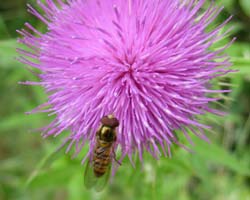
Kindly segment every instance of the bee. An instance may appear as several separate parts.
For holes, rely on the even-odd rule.
[[[86,188],[91,188],[93,187],[98,191],[102,190],[108,181],[110,174],[112,160],[113,158],[119,163],[116,159],[115,156],[114,148],[114,144],[116,141],[116,133],[115,128],[119,126],[119,122],[117,118],[116,119],[113,115],[109,115],[101,118],[101,125],[99,129],[97,130],[96,135],[96,143],[94,149],[93,154],[91,155],[86,167],[84,177],[84,181]]]

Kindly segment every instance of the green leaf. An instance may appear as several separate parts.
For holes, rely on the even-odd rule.
[[[196,154],[209,161],[223,166],[238,173],[238,174],[250,176],[250,170],[248,166],[240,160],[233,154],[226,151],[223,147],[216,144],[212,142],[210,144],[198,138],[194,137],[193,139],[196,145],[194,147]]]
[[[250,17],[250,1],[248,0],[239,0],[240,5],[245,14]]]
[[[1,16],[0,14],[0,39],[2,39],[9,38],[9,34],[5,23],[2,17]]]
[[[43,184],[44,182],[45,177],[50,176],[54,176],[54,174],[57,176],[61,175],[62,172],[61,169],[55,169],[48,171],[44,172],[43,170],[51,166],[51,164],[57,160],[65,154],[65,149],[69,141],[65,141],[64,143],[57,148],[51,153],[45,156],[40,162],[36,168],[31,174],[29,178],[26,183],[25,182],[24,188],[26,188],[31,184],[33,185],[35,184],[36,186],[38,181],[39,183],[39,184]],[[55,180],[58,181],[59,177],[55,177]],[[36,183],[32,184],[34,183],[32,182],[36,182]],[[53,175],[50,174],[53,173]],[[38,180],[35,179],[40,179],[37,181]],[[68,170],[64,170],[66,171]],[[68,172],[64,172],[66,173]],[[54,172],[55,171],[57,172]],[[62,175],[63,177],[63,174]]]
[[[244,74],[250,74],[250,57],[249,59],[240,57],[232,57],[231,62],[232,60],[233,65],[233,69],[239,70],[239,73]]]
[[[23,65],[24,64],[22,64],[16,60],[15,59],[16,55],[17,57],[16,49],[18,45],[15,39],[12,39],[8,40],[4,40],[0,41],[0,67],[3,68],[11,68]]]
[[[41,116],[43,115],[25,115],[24,113],[18,114],[14,113],[10,116],[4,117],[2,115],[2,119],[0,121],[0,130],[1,130],[0,134],[5,134],[3,133],[7,130],[11,130],[17,128],[26,127],[26,131],[27,131],[27,127],[37,127],[41,122],[43,118]]]
[[[75,166],[65,165],[62,167],[60,167],[44,171],[39,170],[35,175],[31,177],[30,181],[27,183],[25,188],[29,187],[30,188],[50,187],[57,187],[60,185],[67,185],[68,183],[68,182],[77,171],[76,167]]]

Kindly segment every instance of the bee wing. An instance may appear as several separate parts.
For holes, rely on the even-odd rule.
[[[85,169],[84,176],[84,184],[87,189],[89,189],[93,188],[98,192],[102,191],[104,189],[108,182],[110,177],[111,171],[111,165],[110,163],[106,172],[103,176],[99,177],[96,177],[94,173],[92,162],[89,160]]]
[[[97,178],[98,179],[94,186],[95,190],[98,192],[102,191],[109,181],[110,180],[111,172],[113,161],[113,160],[117,161],[116,158],[114,150],[112,148],[112,152],[110,156],[111,156],[111,162],[110,162],[107,170],[105,174],[101,177]],[[119,165],[121,164],[119,163],[118,163]]]
[[[97,178],[97,180],[95,184],[94,185],[94,189],[98,192],[102,191],[104,189],[108,182],[110,177],[111,171],[111,164],[109,164],[108,168],[105,174],[101,177]]]
[[[93,187],[94,187],[95,183],[96,185],[97,179],[97,178],[94,173],[92,162],[89,159],[88,161],[85,169],[84,176],[84,184],[87,189],[89,189]]]

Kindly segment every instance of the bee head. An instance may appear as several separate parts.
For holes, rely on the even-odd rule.
[[[101,122],[103,125],[114,129],[115,128],[119,126],[119,122],[117,118],[116,119],[113,115],[110,115],[102,117]]]

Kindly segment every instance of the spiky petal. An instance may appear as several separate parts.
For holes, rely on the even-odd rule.
[[[23,38],[19,40],[28,47],[30,51],[18,50],[25,56],[20,58],[22,62],[40,70],[39,77],[41,81],[37,83],[31,82],[25,84],[38,84],[44,87],[48,95],[48,101],[33,112],[46,111],[56,116],[55,120],[43,130],[45,136],[58,135],[65,130],[70,130],[71,132],[67,139],[71,141],[69,148],[74,144],[76,153],[80,151],[86,141],[90,141],[90,149],[88,155],[92,152],[95,141],[95,133],[100,124],[100,120],[104,115],[113,114],[119,119],[120,123],[117,135],[117,144],[122,150],[122,158],[127,155],[131,158],[134,152],[138,151],[141,159],[144,150],[149,151],[155,158],[160,155],[160,148],[169,152],[172,143],[181,144],[173,133],[174,130],[182,130],[185,136],[190,139],[186,130],[189,129],[197,135],[204,139],[202,129],[209,127],[197,121],[197,116],[202,115],[207,112],[217,112],[208,107],[208,103],[218,100],[207,96],[208,93],[219,93],[227,91],[211,90],[209,86],[211,79],[228,73],[230,64],[226,55],[222,53],[226,47],[213,51],[209,50],[211,46],[227,34],[219,35],[220,30],[228,21],[209,32],[205,30],[222,10],[212,5],[202,13],[201,8],[206,0],[195,1],[191,0],[107,0],[103,1],[95,0],[71,0],[67,2],[47,0],[46,4],[36,1],[44,13],[40,14],[28,4],[29,11],[41,20],[47,27],[47,32],[41,33],[26,22],[25,26],[33,33],[23,30],[19,31]]]

